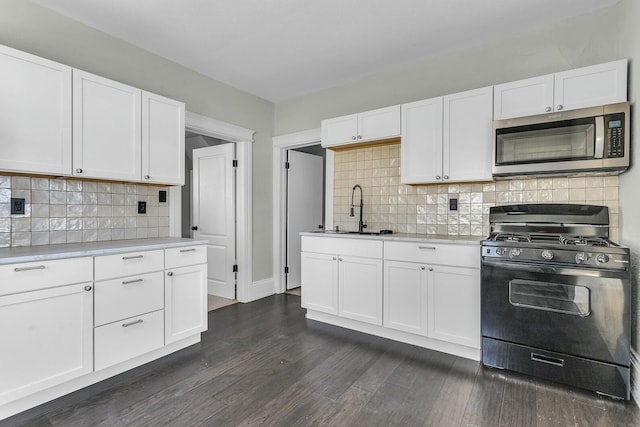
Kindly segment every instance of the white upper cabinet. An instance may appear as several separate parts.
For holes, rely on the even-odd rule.
[[[141,90],[79,70],[73,70],[73,175],[82,177],[131,181],[139,181],[141,176]]]
[[[321,142],[323,147],[339,146],[392,138],[400,136],[400,105],[388,107],[370,111],[324,120],[321,123]]]
[[[492,180],[492,164],[492,119],[493,87],[483,88],[445,96],[443,103],[444,109],[442,177],[444,182],[458,181],[456,182]]]
[[[401,182],[405,184],[416,183],[437,182],[441,178],[442,168],[443,116],[443,96],[402,105],[401,170]]]
[[[71,175],[71,68],[67,66],[0,45],[0,170],[15,172],[27,172],[60,175]]]
[[[402,105],[401,173],[401,183],[406,184],[441,183],[491,180],[491,173],[492,88],[492,86]]]
[[[494,86],[494,116],[496,120],[555,112],[565,110],[570,110],[620,102],[625,102],[627,98],[627,59],[575,69],[567,71],[498,85]]]
[[[553,75],[547,75],[494,86],[494,119],[498,120],[516,117],[521,117],[552,112],[554,102],[553,97]]]
[[[184,129],[185,113],[185,107],[183,103],[144,91],[142,95],[142,181],[148,183],[154,183],[180,185],[184,185],[184,143],[185,133]]]

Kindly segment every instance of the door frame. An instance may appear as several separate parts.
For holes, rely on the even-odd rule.
[[[236,172],[236,247],[238,270],[237,276],[236,291],[237,301],[245,303],[262,297],[262,295],[253,296],[251,292],[253,280],[252,271],[252,147],[255,131],[187,111],[185,115],[185,130],[234,143],[238,165]],[[181,237],[181,186],[170,186],[170,235],[174,237]]]
[[[286,262],[286,231],[287,227],[286,216],[286,173],[285,166],[287,150],[319,144],[321,140],[321,131],[319,127],[309,130],[278,136],[272,138],[273,144],[273,275],[274,289],[276,293],[282,293],[286,291],[284,269]],[[325,162],[325,229],[333,229],[333,194],[334,164],[334,152],[327,148]]]

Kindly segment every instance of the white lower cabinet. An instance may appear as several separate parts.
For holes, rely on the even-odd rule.
[[[480,250],[477,242],[462,243],[399,240],[375,240],[368,238],[319,237],[302,235],[302,306],[308,310],[307,317],[381,336],[478,360],[480,356]]]
[[[173,268],[165,273],[165,343],[168,344],[204,331],[208,329],[207,316],[207,267],[205,263],[192,266]]]
[[[378,325],[382,325],[382,297],[383,271],[381,259],[365,258],[349,256],[339,256],[338,261],[339,280],[338,285],[338,315],[355,320]]]
[[[396,261],[384,261],[384,311],[383,318],[385,327],[426,336],[427,332],[427,314],[428,310],[427,299],[427,271],[426,266],[417,263]]]
[[[93,298],[92,283],[88,282],[16,294],[0,296],[0,341],[2,345],[0,352],[0,405],[7,403],[93,372]],[[18,264],[14,264],[13,268],[20,268]]]
[[[303,236],[302,241],[301,267],[302,299],[302,306],[310,310],[322,312],[377,325],[382,325],[382,241],[335,238],[311,237]]]
[[[309,309],[336,315],[338,314],[338,271],[337,256],[328,254],[302,252],[301,257],[301,283],[303,284],[301,294],[301,301],[302,307]]]
[[[428,337],[475,348],[480,348],[480,273],[478,269],[470,268],[435,265],[429,273],[427,302],[428,300]]]
[[[154,312],[128,318],[95,328],[95,370],[98,371],[160,348],[164,345],[164,310],[159,310]]]

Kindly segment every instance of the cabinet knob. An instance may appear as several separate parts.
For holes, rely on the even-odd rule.
[[[358,139],[362,139],[362,136],[360,135],[358,135]]]
[[[553,109],[549,106],[548,105],[545,109],[546,112],[551,112],[552,110]]]
[[[556,107],[556,111],[557,110],[559,111],[563,109],[563,105],[559,105]]]
[[[173,276],[173,272],[169,272],[166,274],[170,277]]]
[[[145,175],[144,178],[144,179],[148,179],[146,180],[150,179],[150,176],[149,175]]]
[[[441,176],[437,175],[439,176],[436,176],[436,180],[441,180]]]
[[[334,256],[334,257],[331,258],[335,261],[336,259],[337,261],[337,257]]]
[[[356,136],[352,136],[352,140],[356,140]]]
[[[78,168],[74,171],[77,171],[75,172],[79,174],[83,173],[83,169],[82,168]]]
[[[92,290],[92,286],[88,285],[84,287],[85,292],[86,291],[90,291]]]
[[[429,271],[433,271],[434,270],[432,266],[431,268],[430,266]]]
[[[444,175],[444,179],[447,180],[449,179],[449,176],[448,175]]]
[[[343,259],[339,257],[338,259],[339,261],[343,261]]]
[[[421,266],[420,268],[421,270],[425,270],[427,268],[425,266]]]

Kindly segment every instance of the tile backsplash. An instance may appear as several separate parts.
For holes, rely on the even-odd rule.
[[[504,180],[492,182],[419,185],[400,185],[400,144],[394,144],[373,146],[337,151],[334,158],[334,224],[345,230],[356,230],[359,212],[357,207],[353,218],[349,216],[352,189],[355,184],[362,185],[364,196],[364,219],[370,231],[390,229],[395,232],[429,234],[471,236],[487,236],[489,232],[488,208],[498,205],[522,203],[569,203],[603,205],[610,207],[610,238],[616,242],[619,236],[618,221],[619,207],[618,176],[546,177]],[[449,201],[452,197],[458,199],[458,210],[449,210]],[[355,193],[355,204],[359,205],[359,192]]]
[[[0,176],[0,247],[11,247],[141,238],[164,237],[169,236],[169,202],[159,202],[159,190],[168,191],[168,187],[67,179],[20,176]],[[25,198],[25,213],[11,215],[10,198]],[[138,214],[138,201],[145,201],[147,205],[146,214]]]

